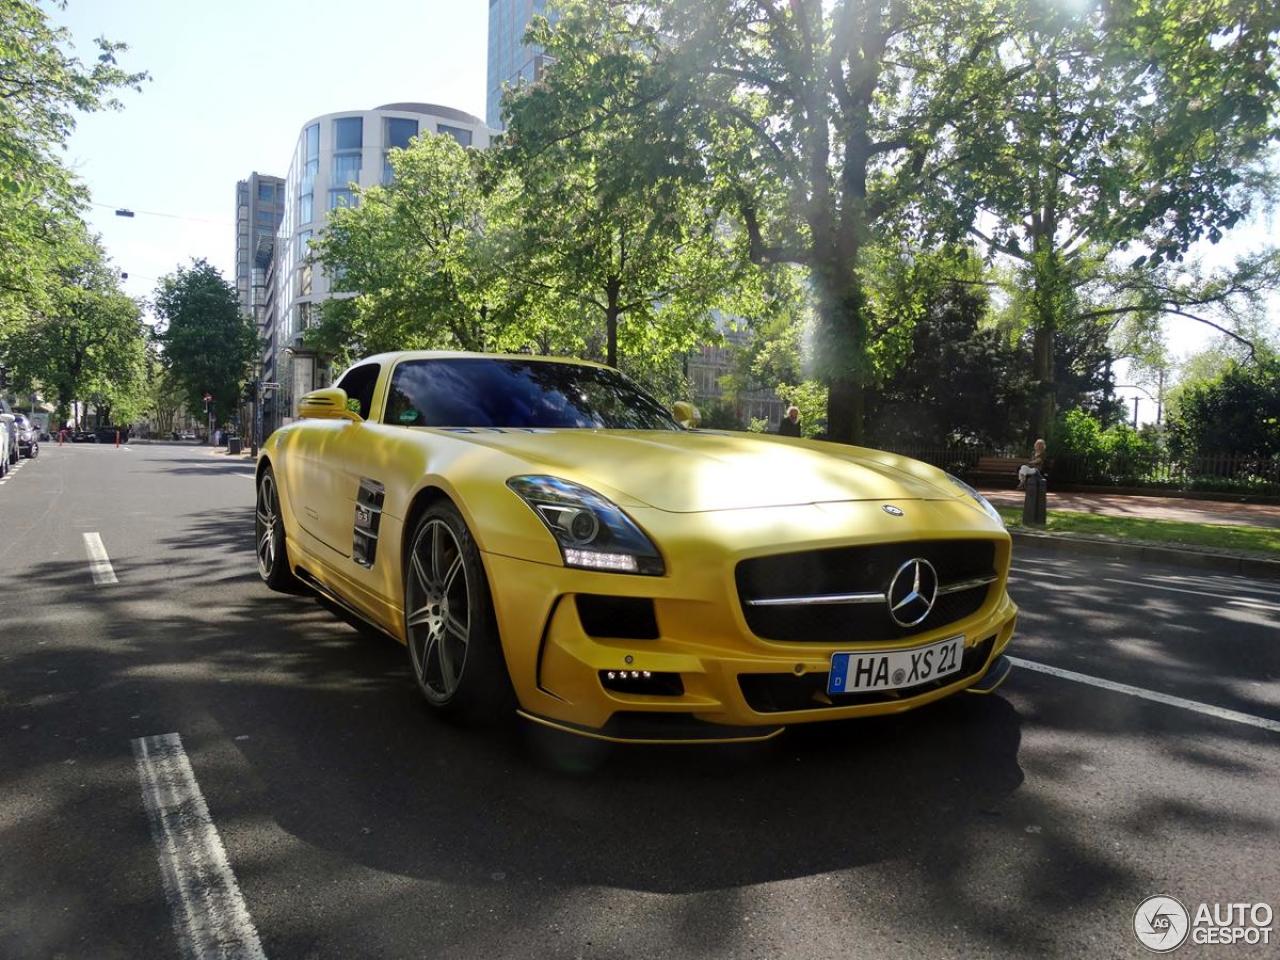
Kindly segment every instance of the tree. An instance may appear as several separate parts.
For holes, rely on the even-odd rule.
[[[194,259],[189,267],[179,267],[176,272],[162,278],[155,294],[154,310],[160,321],[156,329],[167,370],[182,390],[189,410],[204,410],[203,394],[213,395],[213,410],[218,421],[227,420],[238,410],[242,387],[260,345],[252,319],[240,312],[235,289],[204,259]]]
[[[45,310],[30,319],[20,330],[10,332],[5,347],[15,370],[15,384],[23,393],[40,387],[55,397],[64,416],[75,401],[95,402],[109,420],[114,404],[129,400],[136,390],[146,338],[139,305],[118,289],[118,275],[108,264],[98,244],[82,236],[66,253],[77,265],[62,269]]]
[[[524,207],[521,253],[511,265],[522,282],[546,292],[554,304],[603,333],[603,360],[610,365],[649,368],[660,365],[715,337],[712,311],[718,308],[741,310],[759,288],[746,260],[744,240],[726,228],[705,181],[696,171],[670,159],[671,137],[657,139],[640,118],[618,109],[630,102],[636,88],[651,85],[649,53],[607,4],[595,2],[566,7],[554,28],[538,17],[529,31],[529,41],[543,47],[552,61],[539,83],[506,101],[503,159],[519,178]]]
[[[672,0],[613,5],[600,1],[592,9],[631,11],[621,41],[648,55],[650,70],[602,113],[648,115],[647,140],[668,147],[672,163],[703,165],[726,209],[733,209],[753,260],[760,263],[798,263],[809,267],[819,309],[817,357],[828,394],[830,438],[853,442],[862,437],[865,396],[874,379],[874,344],[886,332],[870,301],[863,257],[870,243],[888,234],[918,203],[919,196],[943,162],[944,135],[960,111],[970,65],[997,41],[1002,25],[990,14],[995,0],[835,0]]]
[[[869,407],[869,434],[875,443],[938,446],[959,441],[995,446],[1023,442],[1029,400],[1028,367],[1029,353],[1016,335],[990,322],[990,282],[975,257],[963,251],[945,251],[934,256],[914,255],[893,273],[900,277],[892,296],[896,306],[886,301],[881,310],[889,314],[912,310],[916,315],[898,326],[908,334],[904,343],[895,346],[896,358],[884,364],[885,375]]]
[[[1268,353],[1249,365],[1230,360],[1221,373],[1209,379],[1189,384],[1180,390],[1168,420],[1171,446],[1177,454],[1205,456],[1236,454],[1251,457],[1257,465],[1280,456],[1280,359]]]
[[[28,0],[0,0],[0,334],[52,306],[56,289],[67,269],[74,268],[74,240],[81,227],[78,213],[87,196],[58,154],[74,127],[76,113],[120,108],[112,92],[126,88],[138,89],[146,73],[130,73],[119,67],[116,58],[127,47],[104,39],[97,40],[97,60],[89,66],[68,52],[69,36],[65,29],[53,27],[39,4]]]
[[[492,161],[483,153],[462,148],[451,136],[426,134],[415,139],[407,149],[391,151],[392,183],[360,191],[357,205],[333,211],[327,230],[312,246],[314,257],[351,296],[336,296],[325,303],[319,324],[308,332],[308,344],[335,356],[358,356],[385,350],[445,347],[481,351],[507,345],[536,318],[536,297],[511,274],[514,215],[520,190],[509,175],[486,172]]]
[[[1280,88],[1273,70],[1280,30],[1280,9],[1271,0],[1150,0],[1069,4],[1043,0],[1007,0],[1005,35],[972,62],[965,120],[952,128],[946,161],[934,170],[946,213],[955,217],[954,227],[981,239],[992,254],[1014,262],[1026,288],[1034,343],[1033,373],[1037,388],[1036,432],[1046,432],[1055,415],[1054,341],[1077,320],[1170,312],[1210,322],[1198,309],[1213,301],[1169,270],[1198,239],[1217,240],[1248,213],[1252,199],[1273,187],[1266,166],[1267,146],[1276,138]],[[1256,281],[1261,263],[1246,264],[1227,285]],[[1132,249],[1121,270],[1120,253]]]

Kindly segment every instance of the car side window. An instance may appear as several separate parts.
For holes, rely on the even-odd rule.
[[[419,408],[409,376],[413,369],[413,364],[401,364],[394,371],[388,392],[383,423],[410,426],[427,424],[425,412]]]
[[[347,372],[336,385],[347,393],[349,404],[354,411],[359,413],[362,418],[368,419],[371,413],[373,395],[380,371],[380,365],[375,363],[361,364]]]

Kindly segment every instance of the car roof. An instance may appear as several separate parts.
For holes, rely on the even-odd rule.
[[[375,354],[352,363],[348,369],[364,363],[375,362],[382,364],[390,364],[404,360],[443,359],[489,359],[512,360],[526,362],[545,362],[562,363],[610,369],[607,365],[593,361],[570,357],[523,354],[507,354],[458,351],[422,350],[420,351],[394,351]]]

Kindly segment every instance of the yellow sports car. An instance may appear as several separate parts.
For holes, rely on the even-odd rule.
[[[773,736],[787,725],[907,710],[965,689],[988,693],[1005,678],[1017,610],[1005,591],[1011,543],[998,514],[974,489],[932,466],[885,452],[793,438],[686,428],[688,408],[673,415],[616,370],[593,363],[522,356],[403,351],[370,357],[300,402],[302,418],[271,435],[257,464],[256,539],[260,574],[271,588],[288,589],[300,580],[407,645],[418,685],[433,708],[482,720],[514,710],[538,723],[601,739],[658,742],[750,740]]]

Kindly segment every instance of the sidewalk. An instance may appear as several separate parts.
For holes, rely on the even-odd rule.
[[[1280,528],[1280,505],[1248,504],[1190,499],[1113,494],[1081,493],[1056,493],[1050,490],[1047,496],[1048,510],[1066,510],[1094,514],[1153,520],[1165,520],[1212,524]],[[981,489],[982,494],[996,506],[1020,508],[1024,501],[1023,490],[1003,489]]]

